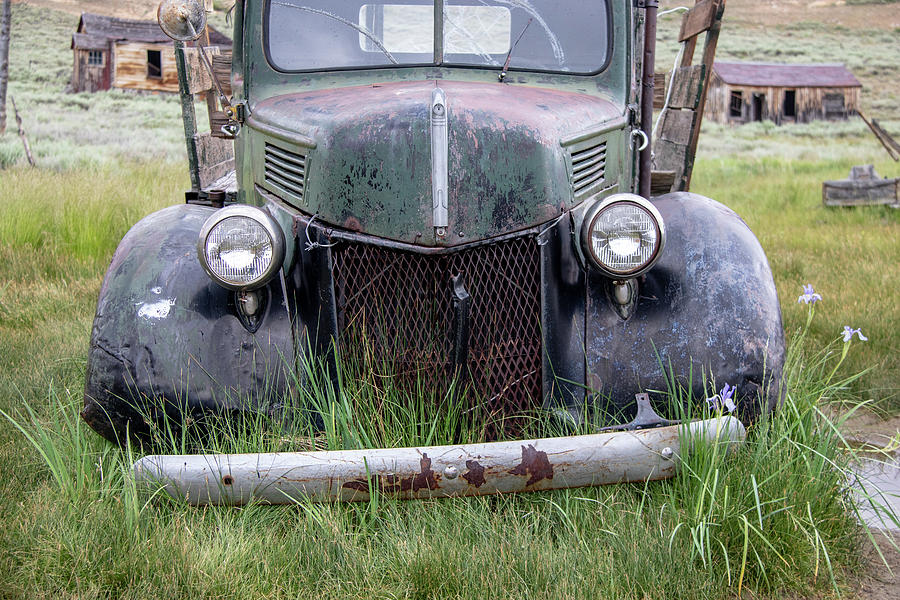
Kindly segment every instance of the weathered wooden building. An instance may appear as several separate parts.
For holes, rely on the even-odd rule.
[[[770,120],[778,124],[793,122],[805,123],[814,120],[846,119],[858,111],[861,83],[841,64],[783,64],[715,61],[704,116],[721,123],[741,123]]]
[[[129,20],[88,13],[83,13],[71,43],[74,59],[71,89],[77,92],[85,91],[91,92],[113,88],[173,92],[178,92],[178,81],[172,41],[163,33],[156,21]],[[231,40],[210,27],[210,45],[231,49]]]

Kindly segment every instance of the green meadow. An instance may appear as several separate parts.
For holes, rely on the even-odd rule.
[[[846,177],[851,165],[872,163],[883,176],[900,173],[860,121],[776,128],[762,123],[738,128],[706,125],[692,190],[717,199],[740,213],[761,240],[774,271],[790,343],[786,401],[781,410],[750,427],[747,443],[736,453],[711,443],[686,456],[680,475],[669,481],[496,497],[400,502],[376,495],[371,502],[348,505],[296,504],[288,507],[194,508],[135,488],[129,467],[139,454],[107,444],[78,419],[91,324],[103,273],[121,236],[142,216],[181,200],[188,183],[176,97],[117,93],[64,94],[70,70],[69,36],[78,17],[22,4],[15,4],[11,91],[22,111],[39,167],[27,168],[14,130],[0,137],[0,412],[0,476],[0,598],[50,598],[619,598],[651,599],[829,597],[853,593],[876,538],[857,520],[849,451],[833,407],[851,412],[861,405],[892,416],[900,413],[898,371],[900,211],[887,208],[827,209],[821,203],[821,181]],[[460,428],[426,424],[414,409],[423,399],[371,384],[364,375],[354,377],[343,393],[341,411],[330,401],[335,392],[323,384],[313,392],[333,426],[320,439],[330,447],[359,447],[367,439],[414,445],[459,440]],[[221,450],[271,450],[276,423],[237,432],[223,423],[210,440],[163,439],[162,451],[174,453],[183,445]],[[808,326],[808,308],[796,302],[806,283],[823,295]],[[276,448],[306,448],[309,436],[282,431]],[[870,340],[845,346],[838,339],[844,325],[860,328]],[[810,43],[822,32],[811,26],[790,30]],[[900,137],[900,114],[883,118],[887,129]],[[887,104],[893,91],[872,100]],[[462,432],[476,440],[478,426]]]

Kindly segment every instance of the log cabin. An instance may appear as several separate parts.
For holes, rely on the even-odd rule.
[[[858,112],[861,84],[843,64],[783,64],[744,62],[725,62],[715,61],[705,111],[705,117],[720,123],[743,123],[768,120],[778,123],[805,123],[815,120],[844,120]]]
[[[129,20],[82,12],[76,32],[72,36],[71,46],[74,56],[71,90],[75,92],[94,92],[111,88],[163,92],[179,92],[178,82],[173,43],[162,31],[156,21]],[[209,27],[210,45],[230,50],[232,41],[226,36]]]

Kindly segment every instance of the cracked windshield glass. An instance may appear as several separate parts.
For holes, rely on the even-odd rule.
[[[285,71],[302,71],[438,64],[501,69],[509,59],[509,69],[587,74],[599,71],[606,62],[610,26],[606,2],[559,2],[547,0],[486,0],[446,4],[436,28],[434,4],[430,3],[385,4],[300,0],[270,0],[266,36],[270,61],[275,68]]]

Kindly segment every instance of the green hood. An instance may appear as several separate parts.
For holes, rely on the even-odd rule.
[[[445,81],[417,81],[288,94],[267,99],[253,106],[252,122],[309,137],[316,146],[307,152],[304,197],[298,208],[318,215],[322,221],[371,235],[423,245],[455,245],[530,227],[554,218],[574,205],[575,197],[570,180],[571,160],[562,140],[622,116],[623,110],[606,100],[585,94],[511,85]],[[430,104],[434,87],[440,87],[446,96],[449,131],[449,235],[436,241],[432,225]],[[614,182],[619,175],[609,172],[603,179]]]

